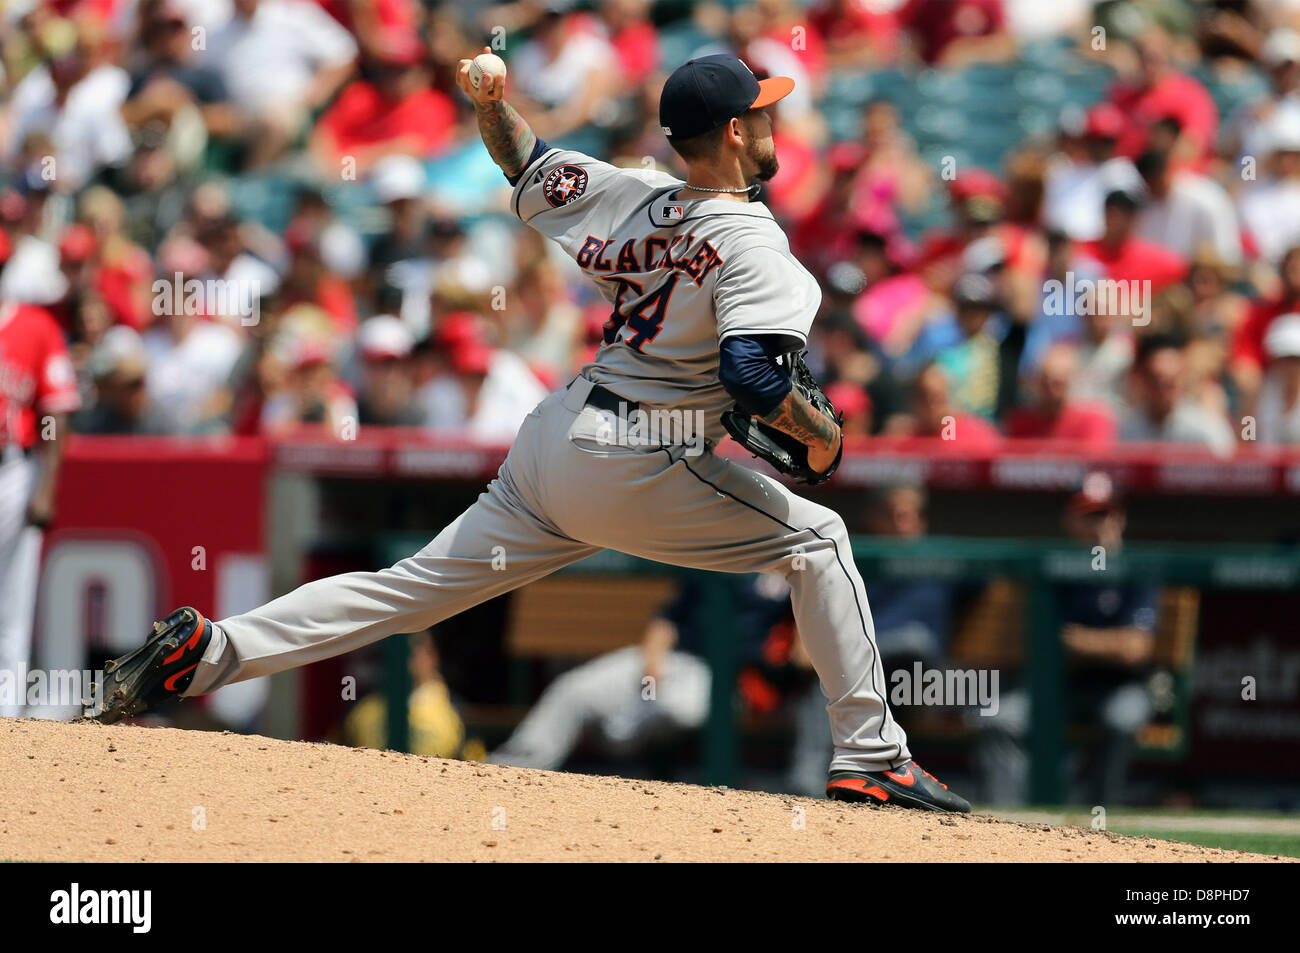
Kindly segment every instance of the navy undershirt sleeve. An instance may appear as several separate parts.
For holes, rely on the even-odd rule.
[[[514,176],[507,175],[506,178],[512,186],[517,185],[525,171],[542,155],[551,148],[544,140],[539,137],[536,140],[534,147],[519,174]]]
[[[719,380],[730,395],[749,413],[764,417],[777,408],[793,387],[789,376],[774,360],[789,349],[789,342],[782,335],[772,334],[754,335],[730,335],[722,341],[720,347]]]

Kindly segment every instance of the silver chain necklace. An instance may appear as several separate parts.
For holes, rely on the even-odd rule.
[[[756,194],[761,187],[757,182],[741,190],[712,188],[693,185],[687,182],[685,187],[695,191],[724,194],[748,194],[752,193]]]

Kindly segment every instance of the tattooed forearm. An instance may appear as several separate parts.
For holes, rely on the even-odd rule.
[[[507,176],[518,176],[524,169],[537,140],[531,128],[512,106],[502,100],[475,103],[478,126],[485,145],[492,158]]]
[[[834,446],[838,435],[838,426],[815,407],[797,391],[792,389],[779,406],[763,418],[764,422],[788,434],[807,446],[829,450]]]

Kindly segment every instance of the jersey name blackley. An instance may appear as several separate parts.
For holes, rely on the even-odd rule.
[[[626,239],[614,258],[611,247],[618,239],[605,239],[589,234],[575,256],[578,266],[595,272],[636,273],[650,272],[660,269],[676,269],[687,273],[697,286],[701,286],[708,274],[724,262],[716,250],[708,240],[701,240],[692,251],[693,234],[678,234],[670,239],[652,236],[641,239]]]

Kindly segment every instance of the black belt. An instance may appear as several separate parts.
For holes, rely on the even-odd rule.
[[[594,384],[591,389],[585,401],[585,405],[624,416],[639,410],[639,406],[637,402],[627,400],[598,384]]]

